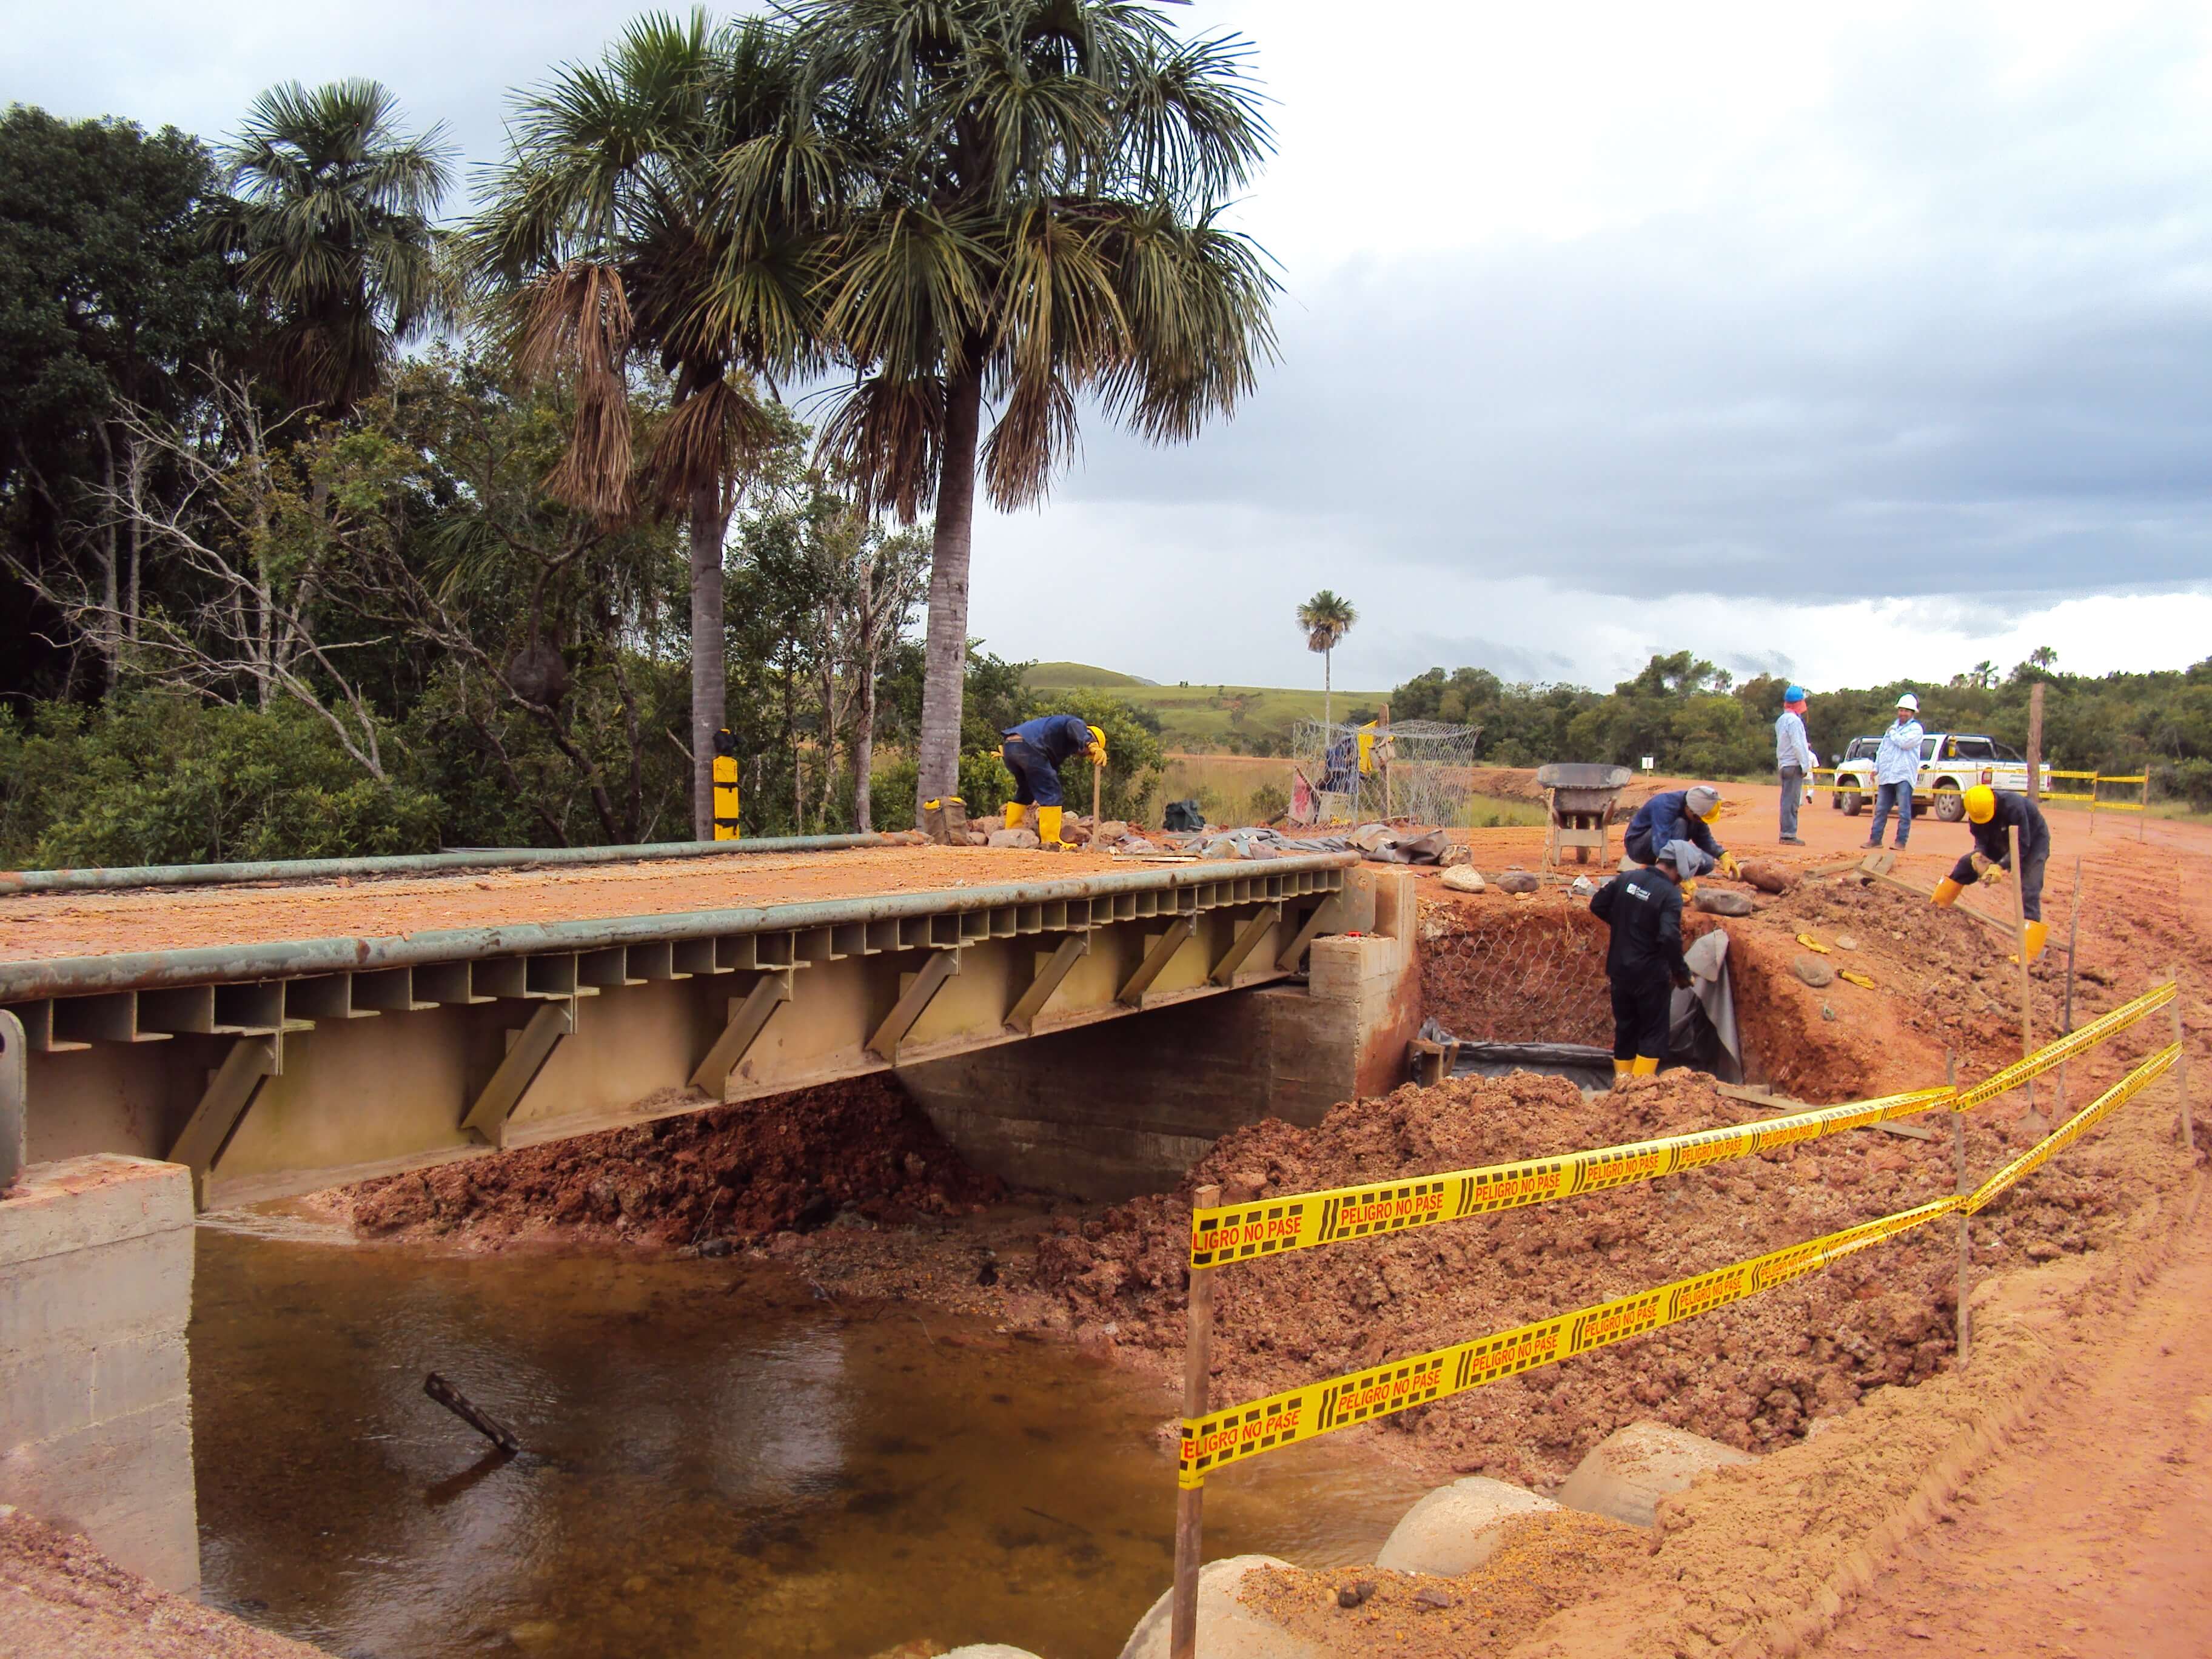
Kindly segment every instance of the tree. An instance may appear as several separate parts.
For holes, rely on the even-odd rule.
[[[1270,279],[1256,246],[1219,226],[1220,210],[1268,154],[1272,140],[1236,38],[1181,40],[1147,9],[1121,0],[800,0],[787,9],[800,77],[784,122],[729,156],[740,256],[726,277],[718,310],[744,337],[842,365],[850,373],[822,432],[823,449],[862,486],[864,507],[892,508],[906,523],[935,506],[917,794],[942,795],[957,787],[976,471],[1001,509],[1037,503],[1078,441],[1078,399],[1086,396],[1153,441],[1186,441],[1248,392],[1273,348]],[[793,256],[811,273],[805,307],[793,307],[781,274]],[[981,428],[987,398],[998,412],[987,436]]]
[[[450,313],[438,271],[433,220],[450,180],[441,126],[416,137],[402,131],[393,94],[374,80],[348,79],[310,89],[295,82],[272,88],[254,101],[240,133],[222,153],[234,200],[222,216],[223,239],[241,256],[240,286],[267,311],[270,330],[266,344],[272,371],[295,405],[342,416],[380,386],[397,346],[422,336]]]
[[[685,23],[653,16],[634,22],[599,67],[570,68],[519,104],[510,153],[468,234],[472,270],[502,298],[508,343],[524,370],[573,382],[576,409],[571,446],[548,482],[564,501],[612,520],[631,514],[641,486],[653,508],[681,512],[687,520],[691,603],[693,829],[697,840],[714,838],[713,758],[727,711],[724,624],[724,546],[744,468],[776,433],[743,369],[806,362],[804,326],[787,319],[762,337],[735,327],[715,301],[738,255],[726,210],[726,159],[786,109],[795,73],[782,33],[755,21],[715,35],[698,12]],[[634,464],[626,404],[632,353],[673,375],[672,406],[640,470]],[[784,267],[764,307],[786,319],[809,308],[800,274]]]
[[[1324,727],[1329,726],[1333,690],[1333,651],[1344,635],[1357,623],[1357,611],[1349,602],[1324,587],[1299,606],[1296,614],[1297,626],[1306,635],[1308,648],[1324,656]]]
[[[84,565],[111,626],[87,637],[112,689],[124,648],[137,629],[145,574],[137,547],[112,520],[95,510],[95,492],[117,487],[132,459],[114,416],[125,403],[165,420],[179,418],[205,391],[198,368],[235,345],[241,316],[224,258],[208,245],[209,223],[222,197],[212,161],[199,143],[170,128],[151,136],[128,124],[107,120],[69,122],[20,105],[0,115],[0,560],[35,582],[62,583]],[[60,692],[69,682],[65,662],[44,640],[58,619],[25,595],[0,601],[0,693]],[[156,477],[146,487],[166,489],[173,481]]]

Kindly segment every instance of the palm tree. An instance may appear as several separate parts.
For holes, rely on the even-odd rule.
[[[571,67],[519,103],[508,158],[490,180],[489,204],[468,231],[472,267],[496,297],[516,361],[526,372],[573,380],[576,410],[570,447],[547,483],[562,500],[612,521],[642,506],[683,514],[687,520],[691,613],[694,835],[712,839],[714,744],[727,713],[723,548],[743,473],[775,429],[746,371],[807,363],[805,285],[794,265],[755,259],[756,280],[786,318],[767,338],[743,333],[708,303],[741,261],[729,234],[722,158],[787,112],[793,71],[786,34],[755,21],[715,33],[696,12],[684,21],[651,15],[632,24],[599,67]],[[672,407],[640,467],[632,454],[627,399],[633,354],[672,376]]]
[[[805,264],[816,314],[799,324],[845,374],[821,434],[824,458],[861,484],[864,506],[911,521],[934,505],[918,792],[923,799],[957,788],[976,474],[1002,510],[1039,502],[1075,448],[1080,397],[1155,441],[1185,441],[1247,393],[1273,349],[1272,282],[1257,246],[1218,222],[1226,199],[1253,176],[1273,142],[1236,38],[1181,39],[1146,8],[1122,0],[794,0],[783,9],[803,76],[785,122],[728,157],[737,246],[717,311],[737,333],[767,342],[802,314],[775,279],[781,249]]]
[[[1324,656],[1324,728],[1329,727],[1331,716],[1333,649],[1358,619],[1357,611],[1349,602],[1324,587],[1299,606],[1296,614],[1297,625],[1306,636],[1309,649]]]
[[[450,313],[437,265],[434,217],[450,180],[441,127],[412,137],[402,130],[396,100],[377,82],[350,78],[310,89],[294,81],[266,90],[250,107],[242,131],[221,154],[233,200],[218,222],[218,238],[243,257],[240,280],[247,295],[266,308],[274,326],[269,343],[276,377],[296,404],[341,416],[379,387],[397,346],[422,334]]]

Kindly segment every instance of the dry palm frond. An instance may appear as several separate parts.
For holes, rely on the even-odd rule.
[[[1079,425],[1074,393],[1062,376],[1048,373],[1018,380],[986,443],[983,471],[992,502],[1004,511],[1036,504],[1045,495],[1056,470],[1071,456],[1079,442]]]
[[[742,458],[773,440],[772,420],[749,391],[720,374],[679,399],[661,427],[641,472],[644,483],[657,501],[671,508],[683,505],[696,490],[711,486],[726,488]]]
[[[575,259],[548,273],[535,283],[514,348],[515,366],[526,377],[539,380],[574,379],[576,411],[569,447],[545,481],[545,488],[557,499],[605,521],[620,520],[629,513],[633,458],[624,365],[633,320],[621,275],[608,265]]]
[[[941,460],[946,398],[945,383],[936,377],[900,381],[876,375],[854,386],[820,428],[817,449],[823,460],[855,481],[866,512],[894,511],[902,523],[911,524],[934,498]]]

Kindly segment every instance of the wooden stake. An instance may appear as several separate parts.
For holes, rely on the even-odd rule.
[[[2045,691],[2045,684],[2039,679],[2032,684],[2030,693],[2027,751],[2027,797],[2033,803],[2039,803]]]
[[[1196,1596],[1202,1556],[1202,1515],[1203,1487],[1178,1490],[1175,1546],[1175,1577],[1170,1626],[1170,1659],[1194,1659],[1196,1635]],[[1212,1319],[1213,1269],[1193,1267],[1189,1275],[1182,1407],[1186,1419],[1202,1418],[1207,1409]],[[1219,1202],[1219,1187],[1207,1184],[1194,1191],[1194,1207],[1209,1208]]]
[[[2032,983],[2030,980],[2023,895],[2021,884],[2022,861],[2018,825],[2007,827],[2014,913],[2015,957],[2019,966],[2021,990],[2021,1019],[2023,1060],[2033,1053]],[[2035,1116],[2033,1079],[2027,1080],[2027,1118]]]
[[[2067,970],[2061,1036],[2070,1035],[2074,1028],[2072,1021],[2078,939],[2078,926],[2081,884],[2081,857],[2077,854],[2074,868],[2073,884],[2069,898],[2069,927]],[[2058,1074],[2058,1115],[2063,1120],[2068,1113],[2067,1063],[2062,1062]]]
[[[423,1385],[425,1395],[450,1411],[488,1439],[502,1453],[512,1455],[521,1449],[521,1443],[512,1429],[478,1407],[442,1375],[434,1371],[426,1375]]]
[[[2170,965],[2167,973],[2175,988],[2175,997],[2169,1006],[2172,1042],[2182,1047],[2177,1059],[2176,1070],[2180,1097],[2178,1132],[2180,1143],[2184,1149],[2194,1153],[2193,1112],[2189,1091],[2185,1043],[2180,1005],[2181,981],[2178,965]]]
[[[1101,805],[1103,766],[1094,763],[1092,799],[1091,834],[1095,840],[1101,817]]]
[[[1962,1370],[1969,1364],[1971,1343],[1970,1289],[1970,1218],[1961,1212],[1958,1217],[1954,1340],[1957,1362]],[[1952,1113],[1952,1135],[1955,1192],[1963,1198],[1968,1192],[1964,1134],[1964,1114],[1954,1108]],[[1955,1090],[1956,1064],[1955,1052],[1947,1048],[1947,1083]]]
[[[2148,815],[2149,788],[2148,761],[2146,757],[2141,792],[2141,805],[2138,815],[2138,837],[2139,844],[2143,842],[2145,834],[2145,823]]]

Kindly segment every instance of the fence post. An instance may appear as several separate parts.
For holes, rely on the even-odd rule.
[[[2027,757],[2027,797],[2031,803],[2040,804],[2045,692],[2044,681],[2038,679],[2031,684],[2029,703]]]
[[[2140,844],[2144,841],[2149,793],[2149,761],[2148,757],[2144,761],[2144,769],[2141,787],[2141,804],[2138,815],[2138,840]]]
[[[2169,1006],[2172,1042],[2181,1048],[2177,1057],[2176,1070],[2180,1098],[2178,1133],[2180,1144],[2185,1150],[2194,1152],[2193,1112],[2189,1091],[2186,1054],[2181,1010],[2181,981],[2178,964],[2170,964],[2167,975],[2175,986],[2175,995]]]
[[[2016,960],[2019,969],[2021,993],[2021,1019],[2023,1060],[2033,1053],[2032,1002],[2032,981],[2030,978],[2024,907],[2021,849],[2018,825],[2008,826],[2010,872],[2015,915]],[[2029,1078],[2026,1084],[2028,1116],[2034,1115],[2034,1079]]]
[[[1971,1343],[1969,1297],[1971,1218],[1962,1212],[1958,1216],[1954,1344],[1957,1363],[1962,1370],[1969,1364]],[[1962,1198],[1968,1193],[1964,1131],[1964,1113],[1957,1107],[1955,1094],[1951,1112],[1954,1190]],[[1955,1091],[1956,1068],[1955,1051],[1946,1048],[1947,1084]]]
[[[1203,1486],[1178,1490],[1175,1548],[1175,1577],[1170,1626],[1170,1659],[1194,1659],[1196,1632],[1196,1597],[1202,1553],[1202,1517]],[[1194,1267],[1189,1273],[1182,1408],[1186,1419],[1201,1418],[1208,1408],[1214,1269]],[[1194,1208],[1211,1208],[1219,1201],[1219,1187],[1207,1184],[1194,1190]]]
[[[2068,965],[2064,994],[2061,1036],[2070,1035],[2074,1029],[2072,1019],[2075,980],[2075,967],[2081,882],[2081,856],[2076,855],[2069,899],[2069,930],[2068,945]],[[2063,1119],[2068,1115],[2068,1064],[2063,1061],[2058,1071],[2058,1115]]]
[[[2093,770],[2091,776],[2089,793],[2089,833],[2093,839],[2096,832],[2096,813],[2100,781],[2100,775]]]

